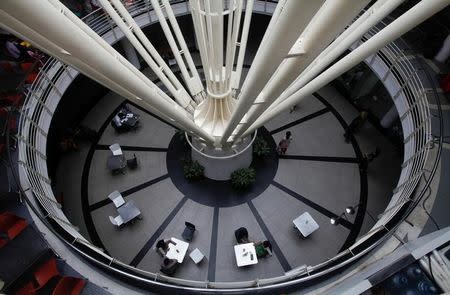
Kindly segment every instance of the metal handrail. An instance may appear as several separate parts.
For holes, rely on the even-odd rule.
[[[391,213],[385,219],[384,224],[375,227],[352,246],[334,257],[315,266],[309,266],[296,273],[275,278],[238,282],[218,282],[194,281],[172,278],[138,269],[125,264],[107,255],[83,238],[70,223],[58,207],[48,179],[46,160],[39,155],[38,151],[45,153],[42,149],[46,142],[46,136],[38,129],[51,120],[52,112],[62,95],[57,86],[63,75],[75,78],[78,72],[54,59],[49,59],[42,68],[27,95],[19,122],[19,134],[22,139],[18,143],[21,170],[24,174],[21,180],[27,179],[28,184],[18,182],[23,196],[28,195],[31,191],[47,213],[43,216],[29,199],[25,199],[35,213],[55,235],[65,242],[65,244],[87,259],[119,275],[137,282],[151,284],[171,289],[230,292],[256,289],[267,290],[292,286],[320,277],[355,261],[390,237],[396,227],[388,229],[384,227],[405,205],[412,203],[403,214],[403,218],[412,211],[428,189],[435,172],[441,151],[442,136],[440,135],[438,154],[434,163],[432,172],[421,191],[413,198],[413,193],[422,177],[410,181],[410,176],[417,175],[423,168],[428,158],[427,146],[430,142],[431,126],[429,121],[430,113],[422,84],[413,66],[396,44],[391,43],[377,53],[389,67],[392,75],[402,86],[401,90],[408,106],[414,106],[404,118],[404,130],[414,131],[413,127],[423,125],[405,144],[405,165],[401,171],[406,171],[399,181],[408,180],[394,195],[393,202],[385,212]],[[82,19],[101,36],[115,28],[115,24],[110,21],[109,17],[100,10],[96,10]],[[137,0],[129,9],[131,14],[135,17],[151,11],[151,6],[147,1]],[[440,119],[441,133],[443,128],[439,100],[435,97]],[[374,29],[365,36],[368,37],[376,33],[378,29]],[[357,248],[367,241],[371,242],[362,249]],[[378,235],[382,235],[372,242],[371,238]],[[174,3],[182,3],[187,1],[170,1]],[[50,112],[46,111],[42,105],[46,105]],[[420,151],[419,155],[408,151]],[[14,171],[14,178],[19,178]],[[264,1],[266,7],[267,3],[272,1]],[[399,204],[398,209],[394,207]]]

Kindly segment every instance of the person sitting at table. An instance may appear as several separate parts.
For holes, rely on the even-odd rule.
[[[169,245],[170,243],[175,244],[171,239],[165,240],[161,239],[163,240],[159,240],[156,245],[156,250],[160,255],[164,257],[167,253],[169,249]]]
[[[160,271],[165,274],[171,276],[169,275],[173,275],[178,267],[178,261],[175,259],[164,258],[162,263],[161,266]]]
[[[267,240],[265,241],[259,241],[254,243],[256,254],[258,258],[262,258],[270,256],[272,256],[272,247],[271,243]]]

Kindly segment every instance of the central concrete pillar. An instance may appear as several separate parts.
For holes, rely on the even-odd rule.
[[[233,171],[243,168],[247,168],[251,165],[253,158],[253,151],[252,147],[254,140],[256,137],[256,131],[252,136],[248,136],[237,142],[231,148],[219,148],[208,146],[199,141],[193,137],[188,141],[192,149],[191,156],[193,161],[198,161],[204,168],[205,177],[216,180],[220,180],[222,181],[229,180]]]

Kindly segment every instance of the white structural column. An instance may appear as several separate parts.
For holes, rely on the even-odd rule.
[[[8,0],[0,2],[0,13],[1,25],[6,29],[29,41],[37,47],[69,64],[83,73],[130,100],[150,110],[155,111],[166,119],[178,126],[197,135],[207,141],[212,142],[213,138],[194,123],[186,111],[168,97],[133,66],[110,46],[94,37],[95,33],[85,23],[74,21],[77,17],[62,5],[58,9],[48,1],[37,0],[23,1]]]
[[[200,95],[204,90],[202,83],[192,58],[175,16],[168,0],[150,0],[158,17],[161,26],[166,37],[182,74],[184,80],[189,89],[191,95],[195,98],[197,102],[201,102],[202,95]],[[163,7],[167,15],[169,22],[167,22],[166,17],[163,12]]]
[[[351,25],[317,57],[295,81],[282,94],[272,105],[267,111],[267,113],[281,102],[304,86],[315,77],[346,51],[353,44],[359,40],[371,28],[378,23],[402,3],[406,0],[379,0],[374,4],[361,16]]]
[[[247,127],[251,125],[276,99],[320,53],[324,48],[332,42],[358,14],[367,4],[369,0],[360,1],[346,0],[327,0],[322,6],[297,40],[290,50],[288,54],[257,98],[253,105],[238,126],[236,131],[233,137],[239,137]]]
[[[237,41],[240,30],[243,0],[233,0],[226,2],[222,0],[190,0],[192,16],[206,80],[207,96],[205,100],[199,105],[194,114],[196,124],[206,130],[216,138],[220,138],[229,120],[234,109],[235,102],[232,96],[232,74],[236,53]],[[224,17],[227,16],[228,24],[225,30],[224,26]],[[248,34],[248,30],[244,33]]]
[[[387,26],[367,41],[354,50],[310,82],[268,112],[264,113],[244,134],[248,134],[269,120],[298,103],[307,96],[318,90],[365,59],[369,56],[377,52],[378,50],[408,31],[450,4],[450,0],[423,0]]]
[[[241,38],[236,42],[236,46],[239,46],[239,52],[237,58],[236,66],[232,74],[231,88],[237,90],[240,86],[240,82],[243,66],[246,49],[248,39],[248,35],[252,16],[253,12],[253,8],[254,0],[247,0],[245,11],[245,15],[242,27]]]
[[[180,105],[189,112],[193,113],[195,105],[189,95],[153,46],[143,33],[137,24],[136,24],[123,5],[119,0],[111,0],[117,10],[117,12],[108,0],[99,0],[99,1],[104,9],[119,27],[130,42],[144,59],[149,66]],[[122,17],[126,20],[132,20],[127,25]],[[140,35],[138,40],[133,31]],[[144,47],[144,41],[148,48]]]
[[[306,27],[313,16],[323,3],[322,0],[313,1],[307,0],[297,0],[293,1],[285,0],[281,0],[278,4],[269,24],[260,46],[253,61],[252,65],[243,84],[236,109],[227,126],[222,138],[222,143],[225,143],[243,117],[247,112],[282,61],[288,54],[292,46]]]

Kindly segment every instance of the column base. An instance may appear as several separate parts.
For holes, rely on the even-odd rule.
[[[228,149],[224,149],[205,146],[204,144],[192,137],[192,141],[187,137],[192,149],[191,156],[193,161],[197,161],[205,168],[204,173],[205,177],[216,180],[229,180],[231,177],[231,173],[238,169],[250,167],[253,159],[253,151],[252,147],[254,140],[256,137],[256,132],[251,136],[245,137],[238,143],[237,143]]]

